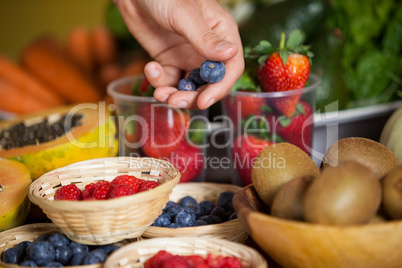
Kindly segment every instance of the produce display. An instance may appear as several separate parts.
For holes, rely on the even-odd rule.
[[[0,157],[19,161],[27,166],[31,174],[31,178],[34,180],[49,171],[69,164],[93,158],[115,156],[118,150],[118,142],[115,136],[117,131],[114,120],[108,113],[97,108],[89,107],[84,105],[82,106],[64,106],[28,114],[11,120],[0,122],[0,138],[2,141],[0,149]]]
[[[152,257],[148,259],[145,263],[144,268],[158,268],[179,267],[188,268],[186,267],[203,268],[239,268],[243,267],[241,261],[235,257],[231,257],[227,256],[226,257],[219,255],[214,257],[210,252],[205,258],[199,255],[175,255],[168,252],[164,250],[160,250]]]
[[[130,175],[120,175],[116,177],[110,182],[108,181],[99,181],[95,183],[87,184],[83,190],[79,189],[77,185],[75,184],[64,185],[57,190],[54,197],[54,200],[100,200],[111,199],[131,195],[157,187],[160,184],[156,181],[150,180],[146,181],[142,179],[139,179],[134,176]]]
[[[381,143],[391,150],[395,154],[398,159],[399,163],[402,164],[402,134],[401,136],[402,130],[402,107],[398,108],[389,118],[386,123],[382,131],[380,139],[380,143]]]
[[[46,234],[42,235],[33,241],[24,241],[19,243],[13,247],[6,249],[1,255],[1,259],[5,264],[33,267],[61,267],[68,266],[91,265],[105,262],[106,258],[114,251],[118,249],[117,245],[110,244],[99,246],[89,246],[72,241],[64,235],[60,233],[53,234]]]
[[[216,206],[212,201],[202,201],[198,203],[192,196],[184,196],[179,202],[169,201],[164,208],[162,213],[154,222],[151,226],[173,228],[190,227],[201,226],[211,224],[217,224],[238,218],[232,204],[232,199],[235,193],[228,191],[220,193]]]

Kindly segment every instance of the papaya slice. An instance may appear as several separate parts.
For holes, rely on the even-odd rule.
[[[23,164],[16,161],[4,159],[0,159],[0,232],[6,230],[22,225],[26,220],[31,204],[27,196],[29,186],[32,182],[28,168]]]
[[[104,105],[91,103],[83,103],[75,105],[64,106],[22,116],[10,121],[0,122],[0,157],[19,161],[27,166],[30,171],[32,180],[36,179],[42,175],[54,169],[77,162],[95,158],[116,156],[118,151],[118,141],[116,137],[116,127],[114,119],[107,110]]]

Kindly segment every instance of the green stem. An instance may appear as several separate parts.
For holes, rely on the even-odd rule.
[[[285,32],[283,32],[281,33],[280,46],[280,50],[283,50],[285,47],[285,41],[286,35],[285,37]]]

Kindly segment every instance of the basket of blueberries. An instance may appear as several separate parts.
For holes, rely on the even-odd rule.
[[[161,214],[158,217],[144,232],[142,238],[172,237],[181,236],[214,237],[242,243],[249,237],[238,218],[232,204],[232,200],[234,193],[242,189],[238,186],[229,184],[213,183],[201,183],[195,182],[191,183],[178,184],[174,187],[169,199]]]
[[[102,245],[91,246],[75,242],[67,238],[58,227],[51,223],[39,223],[23,225],[0,233],[0,267],[59,267],[88,265],[88,267],[97,268],[103,267],[103,264],[108,256],[117,249],[124,245],[124,241],[118,243]]]

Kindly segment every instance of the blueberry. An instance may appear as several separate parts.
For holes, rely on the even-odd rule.
[[[44,234],[40,236],[34,241],[47,241],[50,236],[50,234]]]
[[[178,212],[182,210],[183,208],[179,205],[174,205],[172,206],[168,209],[167,209],[166,213],[172,218],[174,218]]]
[[[68,246],[64,245],[56,248],[55,249],[55,261],[62,263],[63,265],[67,264],[69,260],[70,260],[73,255],[72,251]]]
[[[163,227],[164,227],[171,223],[171,217],[166,213],[164,212],[160,215],[159,215],[157,219],[153,222],[152,226]]]
[[[195,84],[197,88],[201,86],[206,84],[207,82],[202,79],[200,75],[200,68],[195,68],[197,69],[192,70],[187,77],[187,79],[192,80]]]
[[[202,63],[200,70],[200,75],[203,80],[209,83],[216,83],[222,80],[225,74],[226,70],[224,64],[221,62],[211,61],[207,60]]]
[[[209,215],[215,206],[213,202],[209,201],[203,201],[199,203],[200,208],[202,215]]]
[[[207,216],[203,216],[198,220],[202,220],[205,221],[209,224],[218,224],[222,222],[222,221],[218,216],[214,215],[205,215]]]
[[[89,250],[88,246],[86,245],[85,245],[72,241],[69,245],[69,247],[72,251],[73,255],[75,255],[82,252],[88,252]]]
[[[173,201],[168,201],[163,209],[163,212],[166,212],[168,208],[169,209],[171,206],[176,205],[178,205]]]
[[[192,208],[195,214],[197,219],[204,215],[201,210],[199,205],[192,207],[191,210]]]
[[[168,224],[166,227],[171,228],[178,228],[182,227],[178,224],[173,222],[173,223]]]
[[[183,197],[180,201],[180,205],[183,207],[190,207],[190,208],[197,205],[197,201],[192,197],[190,196],[187,196]]]
[[[4,251],[2,255],[2,260],[4,263],[13,264],[18,264],[23,258],[21,251],[14,247],[15,248],[10,248]]]
[[[54,234],[53,234],[48,238],[48,242],[52,244],[54,248],[55,247],[59,247],[64,245],[68,246],[70,243],[70,241],[65,235],[58,233]]]
[[[237,219],[237,214],[238,213],[234,212],[230,215],[229,220],[232,220]]]
[[[209,223],[203,220],[197,220],[194,224],[193,226],[195,227],[196,226],[201,226],[206,225]]]
[[[70,266],[77,266],[82,264],[84,259],[89,253],[84,251],[82,252],[80,252],[74,255],[70,261]]]
[[[53,261],[55,258],[55,250],[53,246],[48,242],[44,241],[36,241],[32,243],[31,243],[27,251],[27,257],[32,260],[40,266],[44,266],[43,265]]]
[[[223,207],[218,206],[216,207],[211,211],[210,215],[214,215],[219,217],[219,218],[223,221],[221,222],[226,221],[226,212]]]
[[[30,260],[26,260],[22,262],[18,265],[20,266],[29,267],[38,267],[38,266],[34,261]]]
[[[196,216],[193,210],[191,209],[183,209],[177,214],[174,220],[174,222],[184,227],[188,227],[193,225],[194,224],[196,220]]]
[[[52,262],[47,263],[44,265],[42,266],[49,267],[64,267],[63,264],[62,264],[59,262],[54,261]]]
[[[99,248],[88,253],[85,257],[82,262],[82,264],[87,265],[98,263],[103,263],[106,259],[107,255],[101,250]]]
[[[222,207],[226,207],[230,201],[231,203],[234,195],[234,193],[233,192],[227,191],[226,192],[222,192],[219,196],[218,201],[218,206]]]
[[[184,78],[179,81],[178,88],[179,91],[196,91],[197,88],[195,83],[193,81],[186,78]]]
[[[234,207],[232,201],[229,202],[228,201],[224,207],[226,211],[232,211],[233,212],[234,211]]]
[[[106,244],[108,245],[103,245],[99,248],[102,250],[103,250],[106,255],[109,255],[114,251],[118,249],[118,247],[112,244]]]
[[[14,247],[17,248],[19,250],[25,255],[25,254],[27,247],[32,243],[29,241],[23,241],[19,243]]]

